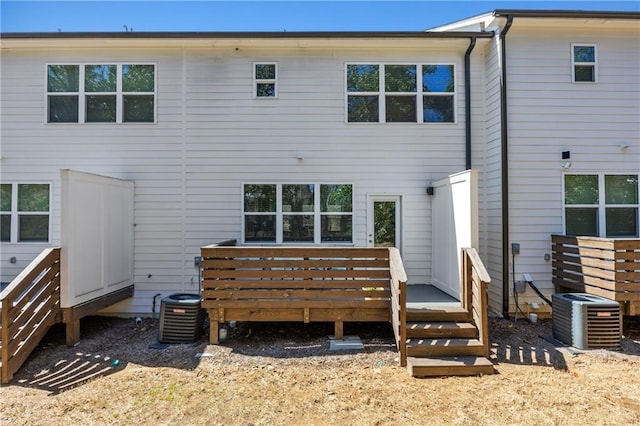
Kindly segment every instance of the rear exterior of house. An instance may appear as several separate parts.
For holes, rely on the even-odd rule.
[[[151,313],[154,296],[199,291],[199,270],[194,261],[203,246],[230,238],[246,244],[365,246],[373,244],[373,202],[395,218],[396,229],[383,233],[400,248],[410,283],[430,283],[431,268],[431,200],[425,189],[436,181],[466,169],[467,132],[465,58],[472,38],[463,34],[434,36],[422,34],[289,34],[127,35],[6,35],[2,41],[2,282],[8,282],[45,247],[61,245],[61,170],[70,169],[134,182],[133,280],[136,296],[110,308],[108,312],[132,315]],[[473,163],[483,164],[485,80],[484,54],[477,48],[469,53],[470,128]],[[488,44],[490,34],[479,35],[476,45]]]
[[[396,228],[383,234],[400,248],[410,284],[433,282],[433,233],[432,206],[434,199],[425,189],[469,167],[477,170],[477,248],[493,280],[489,288],[490,310],[509,317],[516,311],[513,283],[527,272],[546,295],[552,294],[551,234],[572,234],[638,238],[638,175],[640,171],[640,14],[632,13],[522,11],[497,11],[420,34],[195,34],[11,35],[2,39],[2,282],[10,281],[42,248],[61,244],[61,169],[79,170],[134,182],[134,298],[110,308],[110,313],[150,313],[154,295],[198,291],[199,275],[194,260],[204,245],[233,238],[244,244],[367,246],[376,238],[372,226],[373,206],[397,218]],[[550,310],[530,288],[517,297],[522,310]],[[34,204],[19,201],[28,195],[41,201]]]

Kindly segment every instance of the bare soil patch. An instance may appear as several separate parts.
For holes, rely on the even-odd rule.
[[[64,328],[54,327],[11,383],[0,388],[0,424],[67,424],[208,424],[242,425],[359,424],[367,425],[410,424],[640,424],[640,318],[628,319],[621,351],[596,350],[578,351],[559,345],[551,339],[551,320],[535,323],[491,319],[492,357],[498,373],[490,376],[413,379],[399,366],[389,324],[345,324],[345,334],[359,334],[366,348],[351,352],[330,352],[327,336],[333,333],[333,324],[242,323],[230,330],[228,340],[219,346],[208,346],[206,337],[193,344],[171,345],[163,349],[151,349],[158,336],[157,320],[147,319],[137,326],[133,320],[93,316],[82,321],[82,341],[73,348],[64,347]]]

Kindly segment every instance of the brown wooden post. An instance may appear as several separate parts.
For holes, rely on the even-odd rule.
[[[1,348],[1,356],[0,360],[2,364],[1,368],[0,381],[2,383],[8,383],[11,379],[11,373],[9,369],[9,339],[10,335],[9,330],[9,311],[10,305],[8,299],[2,299],[1,324],[2,325],[1,332],[1,338],[0,342]]]
[[[80,338],[80,319],[76,319],[66,322],[66,344],[68,347],[72,347],[79,342]]]
[[[336,321],[335,324],[335,331],[334,336],[335,340],[343,340],[344,338],[343,323],[344,325],[343,321]]]
[[[217,319],[211,317],[210,322],[210,330],[209,343],[213,345],[219,344],[219,323]]]

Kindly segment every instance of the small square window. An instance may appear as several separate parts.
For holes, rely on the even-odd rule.
[[[273,63],[254,63],[254,98],[277,98],[277,64]]]
[[[573,82],[591,82],[593,83],[597,82],[597,66],[596,45],[590,45],[572,44],[572,66]]]

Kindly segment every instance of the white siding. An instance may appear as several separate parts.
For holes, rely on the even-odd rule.
[[[553,292],[551,281],[551,262],[544,260],[544,255],[551,252],[550,234],[562,233],[562,184],[561,151],[571,151],[571,173],[584,172],[638,173],[640,168],[640,77],[638,69],[640,62],[640,40],[637,23],[618,22],[601,25],[594,21],[567,27],[518,26],[518,19],[507,36],[508,101],[509,109],[510,242],[521,243],[521,254],[515,258],[516,279],[522,279],[522,273],[530,273],[538,286],[548,294]],[[597,84],[575,84],[571,82],[571,45],[575,42],[597,44],[599,74]],[[542,302],[529,290],[520,299],[521,303]],[[631,146],[624,152],[618,147],[624,141]]]
[[[424,191],[429,183],[464,169],[464,82],[463,55],[469,41],[450,42],[426,41],[421,49],[396,46],[385,49],[321,49],[299,48],[276,49],[240,48],[95,49],[3,51],[2,72],[2,181],[43,180],[53,182],[53,246],[60,243],[60,194],[59,169],[66,168],[135,181],[135,298],[111,308],[110,313],[150,313],[154,296],[198,289],[198,271],[192,261],[203,245],[240,236],[242,182],[345,182],[354,184],[354,245],[366,245],[366,194],[399,194],[403,201],[403,256],[411,283],[431,281],[430,200]],[[45,124],[45,67],[47,62],[152,62],[157,64],[157,124]],[[346,124],[344,112],[344,74],[345,62],[456,63],[457,124]],[[278,62],[279,99],[253,99],[252,94],[252,63],[256,61]],[[43,245],[2,244],[2,281],[7,281],[42,249]],[[474,53],[473,93],[475,144],[482,144],[483,130],[484,58]],[[20,261],[13,269],[8,262],[9,255],[16,255]]]

